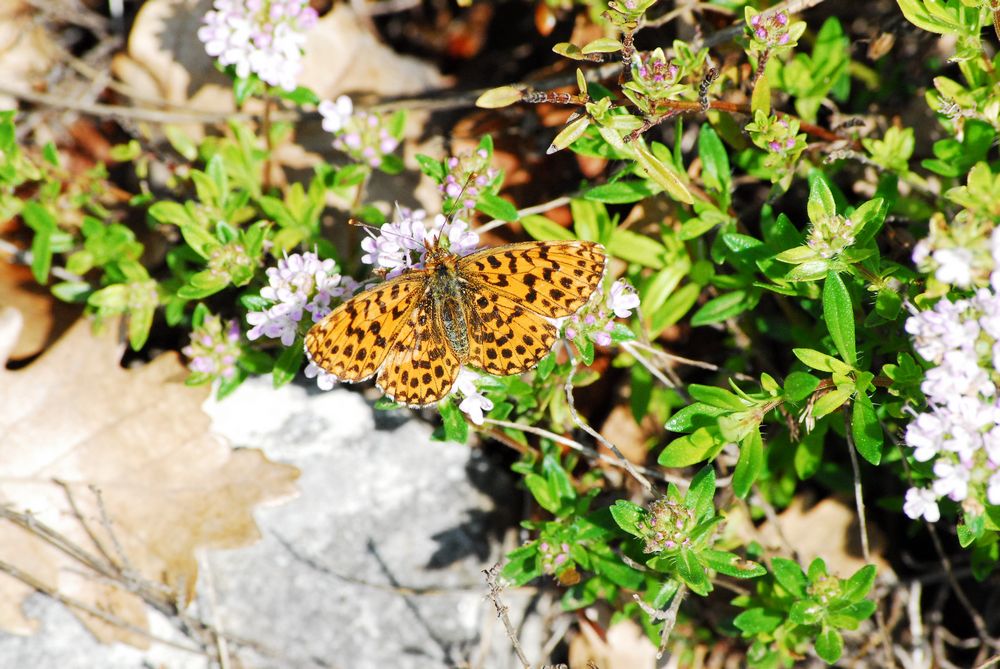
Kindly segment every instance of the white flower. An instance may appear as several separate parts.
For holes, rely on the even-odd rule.
[[[335,133],[342,129],[353,114],[353,104],[351,98],[345,95],[341,95],[334,101],[325,100],[320,103],[318,110],[323,118],[322,125],[323,130],[331,133]]]
[[[616,280],[610,289],[607,304],[607,308],[614,313],[617,318],[629,318],[633,310],[639,307],[640,303],[640,299],[634,288],[629,284],[622,280]]]
[[[468,416],[475,425],[482,425],[485,419],[484,412],[490,411],[494,406],[493,402],[480,393],[476,385],[480,377],[478,374],[463,367],[460,371],[455,383],[453,391],[462,394],[464,398],[459,405],[459,409]]]
[[[942,421],[937,415],[929,413],[923,413],[918,415],[917,419],[910,423],[906,430],[905,439],[906,444],[915,449],[914,458],[920,462],[925,462],[930,460],[939,453],[944,434],[945,427]]]
[[[940,459],[935,462],[933,470],[937,478],[933,484],[933,491],[938,497],[947,496],[954,501],[958,502],[964,500],[968,494],[968,485],[971,477],[969,469],[960,463],[953,463]]]
[[[332,389],[336,383],[337,379],[335,376],[325,371],[310,360],[305,368],[304,373],[307,378],[316,378],[317,386],[322,390],[327,391]]]
[[[973,278],[972,264],[973,260],[973,253],[968,249],[958,247],[947,249],[939,249],[933,252],[932,259],[938,263],[938,267],[935,271],[935,278],[942,282],[962,288],[967,288],[972,284]]]
[[[996,505],[1000,505],[1000,471],[992,475],[988,481],[987,498],[990,504]]]
[[[940,511],[937,504],[937,499],[932,490],[917,488],[910,488],[906,493],[903,509],[904,513],[912,519],[917,519],[922,517],[928,522],[937,522],[940,518]]]
[[[215,0],[212,10],[207,13],[197,34],[210,56],[217,58],[223,66],[233,66],[238,76],[244,78],[255,72],[268,85],[294,90],[301,67],[302,50],[305,43],[305,32],[317,22],[317,15],[306,0]]]

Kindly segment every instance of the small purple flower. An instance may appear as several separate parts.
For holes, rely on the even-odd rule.
[[[443,233],[448,249],[458,255],[466,255],[478,247],[479,237],[466,222],[456,219],[449,222],[448,218],[439,214],[428,224],[426,211],[398,208],[394,222],[384,224],[378,234],[369,236],[362,241],[362,248],[365,252],[361,261],[389,271],[387,277],[394,277],[407,269],[422,266],[428,245],[433,246]]]
[[[180,351],[190,360],[189,368],[192,372],[204,374],[213,378],[230,379],[237,373],[235,363],[241,354],[239,325],[233,320],[224,326],[218,315],[207,315],[201,325],[191,332],[189,344]]]
[[[279,339],[284,346],[291,346],[295,341],[304,312],[310,313],[313,321],[317,321],[330,311],[331,298],[342,297],[341,277],[336,271],[336,265],[332,259],[320,260],[315,253],[308,252],[301,254],[292,254],[279,261],[277,266],[266,269],[269,284],[261,289],[261,297],[273,303],[270,307],[261,311],[252,311],[247,314],[247,321],[252,327],[247,333],[247,338],[252,341],[264,336]]]

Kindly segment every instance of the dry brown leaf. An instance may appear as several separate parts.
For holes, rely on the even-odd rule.
[[[4,0],[0,5],[0,80],[3,84],[23,89],[25,82],[41,79],[50,73],[50,68],[56,57],[57,51],[45,29],[43,23],[36,20],[36,11],[27,0]],[[0,108],[7,109],[17,107],[17,100],[0,95]]]
[[[590,661],[602,669],[653,669],[656,665],[656,657],[657,649],[644,633],[642,628],[634,622],[626,619],[611,625],[603,639],[588,623],[580,626],[581,633],[572,639],[569,646],[569,663],[571,667],[586,667]]]
[[[29,514],[90,554],[137,576],[139,582],[161,585],[181,607],[193,597],[197,577],[196,548],[236,548],[260,537],[251,513],[255,505],[291,496],[298,472],[293,466],[271,463],[259,450],[233,450],[209,433],[210,421],[200,408],[209,390],[184,386],[185,370],[174,353],[161,355],[146,365],[127,370],[118,366],[123,351],[116,328],[109,324],[95,337],[88,322],[80,319],[47,353],[22,371],[0,371],[0,435],[0,503],[11,511]],[[101,642],[121,641],[145,648],[146,609],[142,599],[114,580],[105,578],[8,519],[0,519],[0,560],[29,574],[46,588],[122,619],[139,631],[125,629],[78,610],[73,611]],[[20,606],[32,588],[0,571],[0,628],[11,632],[29,634],[38,623],[25,618]],[[15,341],[20,318],[13,309],[0,310],[0,361]]]
[[[861,555],[856,508],[836,498],[827,498],[808,508],[799,496],[777,518],[782,534],[798,553],[803,565],[808,565],[815,557],[822,557],[833,574],[845,579],[866,564]],[[882,557],[885,545],[884,536],[869,522],[868,530],[873,562],[877,567],[880,575],[889,575],[893,573],[891,566]],[[759,539],[779,554],[789,557],[784,550],[785,544],[781,539],[773,523],[767,521],[759,529]]]
[[[0,307],[12,307],[18,309],[24,317],[24,326],[9,357],[14,360],[20,360],[37,354],[72,322],[79,315],[81,307],[65,303],[54,298],[47,288],[38,285],[28,267],[7,262],[0,258]]]

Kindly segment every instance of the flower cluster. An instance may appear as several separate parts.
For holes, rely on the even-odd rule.
[[[232,320],[224,326],[218,315],[207,315],[200,325],[192,330],[189,345],[182,348],[182,353],[190,360],[189,368],[193,373],[198,374],[206,381],[217,378],[224,379],[232,378],[236,372],[236,361],[241,353],[239,324]]]
[[[643,91],[648,97],[658,99],[665,98],[677,92],[680,87],[676,85],[681,74],[681,69],[674,61],[668,61],[662,49],[658,47],[652,51],[643,53],[633,60],[632,67],[633,81],[642,87]]]
[[[493,402],[482,394],[476,385],[482,377],[475,372],[463,367],[460,371],[452,391],[460,394],[463,398],[459,405],[459,409],[468,416],[475,425],[482,425],[485,419],[484,412],[488,412],[494,408]]]
[[[765,17],[760,14],[753,14],[748,21],[750,31],[756,40],[769,47],[788,44],[790,37],[788,29],[789,19],[788,14],[782,10]]]
[[[775,115],[766,115],[763,110],[756,110],[753,122],[744,127],[754,144],[767,153],[763,165],[774,172],[771,180],[776,181],[784,177],[790,181],[792,167],[806,148],[806,135],[799,133],[800,125],[798,119],[780,118]]]
[[[387,277],[393,277],[410,268],[421,267],[429,245],[433,245],[443,234],[448,250],[458,255],[466,255],[475,249],[479,242],[478,234],[470,229],[467,223],[458,219],[450,221],[440,213],[428,222],[426,211],[397,208],[394,221],[384,224],[378,234],[362,240],[362,248],[365,253],[361,261],[387,273]]]
[[[198,30],[198,37],[205,45],[207,53],[218,60],[223,66],[234,66],[237,75],[243,79],[255,73],[265,83],[291,91],[297,87],[297,78],[302,68],[301,59],[306,37],[304,33],[316,23],[318,16],[306,0],[214,0],[213,9],[204,16],[204,25]]]
[[[980,220],[959,214],[951,223],[946,222],[942,216],[932,218],[928,236],[917,243],[913,252],[913,259],[919,270],[932,274],[936,280],[944,284],[964,289],[986,284],[990,276],[990,270],[994,267],[993,248],[996,237],[984,234]]]
[[[837,214],[832,216],[826,216],[811,225],[807,238],[807,245],[824,259],[832,259],[854,244],[856,232],[854,222],[849,218]]]
[[[247,333],[247,338],[252,341],[264,336],[281,340],[284,346],[291,346],[298,335],[299,325],[305,312],[309,313],[313,322],[321,320],[331,309],[330,304],[332,299],[351,295],[354,287],[348,279],[344,279],[338,274],[333,259],[320,260],[315,253],[307,252],[302,254],[293,254],[279,261],[277,267],[267,268],[269,285],[261,289],[261,297],[273,303],[269,308],[259,311],[252,311],[247,314],[247,321],[252,327]]]
[[[386,155],[391,154],[399,145],[399,138],[390,131],[381,115],[353,110],[353,103],[349,97],[342,95],[335,101],[324,100],[317,109],[323,118],[322,125],[324,130],[334,135],[333,146],[348,155],[354,160],[375,168],[382,165]]]
[[[478,196],[499,176],[499,170],[487,164],[491,154],[486,149],[481,148],[476,151],[449,158],[446,163],[447,171],[439,188],[443,196],[457,203],[453,211],[457,215],[469,215],[475,207]]]
[[[929,310],[915,314],[906,321],[906,330],[913,338],[915,350],[933,366],[926,373],[921,389],[927,398],[927,410],[917,415],[907,428],[905,440],[917,462],[933,462],[931,488],[911,488],[906,495],[903,511],[910,517],[934,522],[940,518],[938,502],[943,496],[961,504],[968,513],[979,514],[986,503],[1000,506],[1000,339],[1000,232],[994,232],[992,242],[995,267],[989,288],[980,288],[971,298],[954,301],[941,299]]]
[[[612,333],[615,328],[615,318],[629,318],[634,310],[640,305],[640,299],[634,288],[624,280],[618,280],[611,286],[604,304],[588,304],[566,321],[563,331],[568,339],[575,339],[579,336],[585,336],[598,346],[609,346],[612,342]]]
[[[644,553],[677,552],[683,546],[691,546],[691,541],[689,535],[697,524],[693,510],[674,500],[662,498],[652,503],[645,518],[637,523],[636,527],[645,539]]]

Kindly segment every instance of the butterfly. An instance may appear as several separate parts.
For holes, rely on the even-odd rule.
[[[602,245],[584,240],[521,243],[483,249],[462,257],[436,244],[428,245],[423,267],[409,270],[347,300],[310,328],[304,344],[310,361],[341,381],[358,382],[376,376],[376,386],[390,399],[413,407],[436,403],[449,394],[463,364],[494,375],[514,375],[530,369],[549,353],[559,333],[552,319],[570,316],[586,304],[602,281],[607,259]]]

